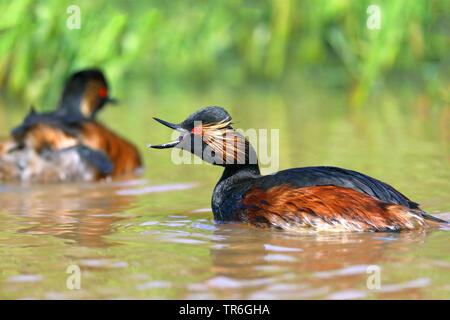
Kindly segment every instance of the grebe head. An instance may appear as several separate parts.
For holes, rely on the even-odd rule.
[[[100,69],[86,69],[73,74],[66,83],[59,103],[58,110],[63,113],[69,115],[81,115],[86,118],[94,118],[97,112],[103,108],[105,104],[109,102],[114,103],[117,101],[109,96],[107,80]]]
[[[164,125],[180,132],[180,135],[177,140],[169,143],[158,145],[149,145],[149,147],[160,149],[173,147],[189,151],[209,163],[217,165],[227,166],[253,164],[257,164],[257,160],[256,153],[244,136],[231,127],[231,117],[225,109],[215,106],[204,108],[192,114],[185,120],[179,124],[173,124],[157,118],[154,119]]]

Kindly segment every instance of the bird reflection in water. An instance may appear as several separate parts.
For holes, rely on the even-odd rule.
[[[74,245],[89,247],[104,247],[118,245],[118,243],[108,240],[107,236],[115,232],[117,223],[126,218],[124,213],[135,201],[135,195],[118,195],[117,191],[123,189],[120,182],[106,183],[95,182],[91,183],[81,183],[51,184],[43,186],[36,185],[22,186],[2,186],[0,190],[0,201],[2,205],[2,210],[16,216],[19,219],[23,218],[25,226],[17,231],[21,233],[30,234],[50,235],[67,240]]]

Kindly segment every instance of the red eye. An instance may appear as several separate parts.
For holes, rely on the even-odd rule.
[[[103,98],[107,97],[107,95],[108,93],[106,88],[101,88],[98,93],[99,97]]]
[[[202,132],[202,128],[200,127],[194,127],[191,132],[195,135],[200,135]]]

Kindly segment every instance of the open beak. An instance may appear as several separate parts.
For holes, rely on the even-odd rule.
[[[165,121],[154,117],[153,119],[170,128],[176,130],[178,130],[182,127],[178,124],[176,124],[170,123]]]
[[[155,145],[147,144],[147,148],[148,147],[159,149],[171,148],[175,147],[178,144],[183,140],[184,131],[186,131],[178,124],[173,124],[157,118],[153,118],[157,121],[166,126],[170,128],[181,132],[180,137],[175,141],[163,144],[157,145]]]

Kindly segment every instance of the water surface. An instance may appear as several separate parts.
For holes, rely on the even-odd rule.
[[[143,175],[99,182],[44,185],[0,184],[0,298],[15,299],[335,299],[450,299],[450,228],[442,226],[424,232],[329,234],[305,234],[253,229],[239,224],[214,224],[210,207],[211,192],[221,173],[221,168],[205,164],[174,165],[168,150],[146,150],[146,143],[169,142],[171,131],[150,119],[154,116],[173,122],[180,121],[200,107],[214,104],[226,107],[233,116],[236,128],[279,129],[279,169],[312,165],[332,165],[360,171],[389,183],[420,204],[426,211],[450,220],[450,170],[448,109],[436,109],[422,101],[418,95],[398,96],[398,92],[384,92],[360,112],[352,113],[346,109],[346,96],[325,92],[300,92],[287,93],[261,92],[210,93],[202,95],[178,95],[159,97],[126,96],[121,101],[122,106],[106,109],[100,120],[138,144],[147,167]],[[3,135],[23,117],[25,110],[0,109]],[[66,285],[70,264],[81,268],[81,290],[69,290]],[[369,288],[367,282],[374,265],[380,272],[380,289]]]

